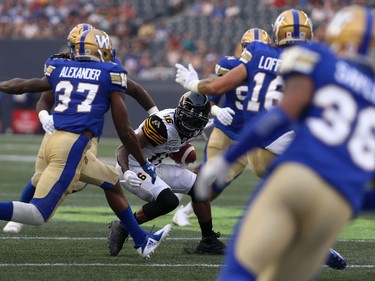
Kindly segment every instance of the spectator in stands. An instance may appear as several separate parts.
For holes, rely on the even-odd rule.
[[[214,5],[212,11],[211,15],[214,20],[216,20],[220,21],[224,19],[225,19],[225,15],[226,7],[222,1],[220,0],[216,0]]]
[[[9,0],[0,2],[0,39],[41,39],[46,38],[51,39],[65,37],[67,26],[74,26],[83,21],[91,23],[116,37],[119,42],[117,53],[118,58],[123,62],[127,60],[136,72],[130,72],[136,76],[140,70],[138,66],[141,55],[145,48],[140,48],[136,38],[140,37],[147,41],[149,37],[143,35],[145,26],[141,23],[146,19],[152,19],[154,31],[145,33],[154,37],[148,44],[147,49],[153,50],[154,64],[173,69],[176,61],[180,61],[181,53],[181,38],[174,42],[175,38],[174,32],[183,34],[188,30],[192,31],[193,42],[197,49],[199,40],[204,39],[209,48],[216,47],[221,56],[229,52],[228,47],[232,44],[231,39],[236,40],[231,28],[230,41],[225,30],[218,30],[223,41],[217,42],[216,35],[210,32],[215,30],[225,19],[237,18],[240,26],[246,25],[249,18],[257,20],[260,26],[270,18],[274,18],[279,12],[287,7],[304,7],[308,5],[309,11],[312,7],[310,3],[317,0],[273,0],[241,1],[241,6],[238,6],[239,0],[196,0],[192,1],[172,0],[158,2],[149,0],[127,1],[67,0],[38,0],[20,1]],[[328,13],[328,19],[332,12],[343,5],[354,4],[368,4],[373,0],[326,0],[323,7]],[[202,26],[191,27],[186,24],[193,17],[204,17],[204,20],[194,19]],[[209,57],[194,55],[194,57],[199,58],[203,65]],[[151,7],[151,10],[144,11],[145,6]],[[170,18],[179,13],[183,16]],[[242,10],[252,12],[242,14]],[[224,17],[221,13],[225,8]],[[314,10],[311,17],[315,18]],[[172,43],[176,45],[171,49]],[[128,44],[133,41],[137,43]],[[204,29],[205,34],[201,34]]]
[[[328,20],[332,15],[331,11],[328,10],[326,6],[325,8],[324,2],[321,0],[313,0],[311,4],[312,4],[311,13],[310,11],[311,16],[311,20],[315,23],[313,24],[319,25],[324,22]]]
[[[239,6],[232,0],[230,1],[229,2],[227,8],[225,10],[225,16],[227,19],[230,18],[236,17],[240,15],[241,10]]]
[[[195,43],[196,43],[192,36],[191,32],[189,31],[185,33],[184,32],[181,42],[182,47],[187,50],[190,51],[194,52],[196,48]]]
[[[149,43],[154,39],[155,33],[155,26],[152,20],[150,19],[145,19],[143,23],[141,25],[138,30],[138,37],[141,41],[145,43]]]
[[[211,14],[213,10],[213,5],[211,1],[209,0],[202,0],[202,2],[201,15],[206,16],[212,15]]]

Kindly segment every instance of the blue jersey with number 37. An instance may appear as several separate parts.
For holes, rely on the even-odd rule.
[[[312,168],[326,181],[338,190],[350,203],[356,213],[360,209],[361,201],[366,184],[374,177],[375,165],[375,83],[373,73],[367,68],[339,58],[330,51],[325,45],[311,44],[296,47],[283,53],[281,74],[285,77],[292,75],[306,75],[313,81],[315,90],[311,103],[297,122],[296,136],[284,154],[277,159],[276,165],[286,161],[293,161],[302,163]]]
[[[101,135],[104,123],[104,116],[110,106],[110,93],[113,91],[125,92],[126,82],[126,72],[124,68],[114,63],[106,62],[81,61],[79,62],[66,59],[50,59],[46,61],[45,74],[54,92],[55,102],[53,112],[54,127],[58,130],[66,131],[74,133],[80,133],[86,130],[90,131],[96,137]]]

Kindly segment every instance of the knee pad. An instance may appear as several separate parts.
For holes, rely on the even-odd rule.
[[[179,200],[177,196],[169,189],[165,189],[160,193],[155,201],[150,202],[146,204],[142,207],[143,211],[148,219],[150,220],[160,216],[168,213],[175,209],[179,204]]]

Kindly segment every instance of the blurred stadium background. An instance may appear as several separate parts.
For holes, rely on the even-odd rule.
[[[215,63],[224,55],[232,55],[245,30],[254,27],[261,27],[271,34],[273,21],[281,11],[293,7],[306,11],[314,23],[315,40],[320,40],[326,23],[337,9],[343,6],[355,3],[372,5],[375,0],[205,0],[110,0],[106,1],[96,0],[1,0],[0,7],[0,80],[5,80],[15,77],[29,78],[43,76],[43,65],[47,57],[65,49],[67,33],[78,23],[86,22],[110,34],[118,57],[128,71],[130,77],[143,85],[150,93],[160,108],[174,107],[184,90],[174,82],[175,69],[173,65],[177,62],[184,64],[192,63],[202,78],[213,74]],[[39,95],[26,94],[19,96],[10,96],[0,93],[0,133],[42,133],[34,108]],[[130,110],[130,114],[134,127],[147,116],[132,99],[128,99],[127,103]],[[115,136],[115,132],[110,122],[106,122],[104,136]]]
[[[321,40],[326,23],[337,9],[353,3],[374,5],[374,0],[110,0],[0,0],[0,81],[16,77],[29,78],[42,76],[44,62],[50,55],[63,51],[66,47],[66,35],[77,23],[88,22],[110,34],[120,59],[132,78],[148,90],[160,109],[175,106],[184,89],[174,82],[176,61],[185,65],[192,63],[202,78],[213,74],[215,62],[225,55],[232,55],[244,31],[253,27],[261,27],[271,34],[273,21],[281,11],[293,7],[306,11],[313,21],[315,40]],[[182,247],[195,245],[200,235],[197,221],[192,228],[174,228],[173,234],[149,262],[139,262],[129,244],[117,258],[110,257],[106,245],[107,223],[115,217],[107,205],[100,189],[88,188],[83,192],[69,197],[51,222],[39,228],[26,225],[23,234],[15,236],[0,233],[1,247],[0,280],[155,280],[155,275],[160,280],[213,280],[222,264],[222,256],[198,256],[183,254]],[[0,169],[0,201],[17,199],[24,185],[33,173],[35,157],[43,134],[35,109],[39,94],[28,94],[13,96],[0,93]],[[375,276],[374,239],[375,227],[373,214],[364,214],[343,231],[335,247],[347,260],[349,265],[345,271],[336,271],[323,266],[318,280],[325,281],[373,281]],[[249,195],[259,180],[252,173],[246,172],[236,180],[235,192],[227,192],[213,203],[214,227],[221,231],[223,240],[227,240]],[[99,157],[114,164],[113,154],[119,143],[112,123],[109,119],[105,126],[104,137],[108,137],[100,145]],[[137,126],[147,115],[132,98],[126,100],[133,126]],[[154,222],[159,227],[170,222],[173,214],[169,214],[144,225],[149,230]],[[200,139],[195,144],[200,162],[203,152],[204,142]],[[134,210],[143,203],[134,196],[127,194]],[[0,222],[0,230],[6,223]],[[189,198],[184,198],[185,205]]]

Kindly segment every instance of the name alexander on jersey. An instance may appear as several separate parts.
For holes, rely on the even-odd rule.
[[[59,77],[68,78],[73,78],[86,79],[91,80],[98,81],[102,70],[90,68],[76,67],[63,67],[60,73]]]

